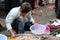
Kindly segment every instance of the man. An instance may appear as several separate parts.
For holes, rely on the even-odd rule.
[[[56,17],[60,17],[60,0],[56,0],[55,3],[55,7],[56,7],[55,11],[56,13]]]
[[[55,11],[57,15],[58,7],[58,0],[55,0]]]
[[[35,2],[34,7],[37,8],[39,7],[39,0],[35,0]]]
[[[32,22],[30,23],[35,24],[35,22],[31,15],[30,9],[31,11],[31,5],[29,3],[25,2],[21,4],[21,7],[16,7],[12,9],[11,10],[8,14],[6,18],[6,26],[9,31],[11,35],[11,37],[15,37],[15,35],[13,31],[13,30],[19,33],[24,33],[24,31],[25,19],[26,17],[28,20],[27,24],[28,22]],[[27,25],[29,25],[28,23]],[[14,24],[15,24],[15,25],[14,26]]]

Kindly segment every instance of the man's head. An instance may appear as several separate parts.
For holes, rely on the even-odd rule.
[[[24,13],[28,13],[31,9],[31,7],[30,3],[26,2],[25,2],[21,4],[21,12]]]

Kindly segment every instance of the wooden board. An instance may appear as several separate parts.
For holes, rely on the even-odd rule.
[[[14,39],[11,40],[60,40],[59,38],[53,36],[45,35],[41,35],[39,36],[31,34],[22,34],[21,36],[21,34]]]

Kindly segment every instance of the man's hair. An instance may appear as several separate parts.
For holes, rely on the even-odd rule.
[[[25,2],[21,4],[21,12],[23,12],[27,13],[31,10],[31,6],[30,3],[26,2]]]

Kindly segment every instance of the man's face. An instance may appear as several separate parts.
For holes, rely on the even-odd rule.
[[[23,15],[21,16],[26,16],[27,13],[25,12],[20,13]]]
[[[23,13],[23,16],[26,16],[27,13]]]

